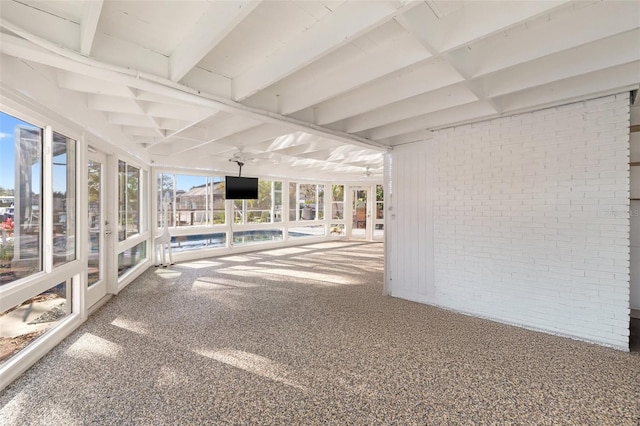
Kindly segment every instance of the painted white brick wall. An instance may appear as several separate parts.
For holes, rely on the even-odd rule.
[[[621,94],[554,108],[438,131],[430,141],[395,148],[392,155],[393,192],[389,205],[394,214],[387,225],[388,287],[391,295],[445,307],[501,321],[628,349],[630,256],[629,251],[629,94]],[[432,230],[411,233],[409,224],[420,224],[425,220]],[[432,273],[420,270],[431,263]],[[416,181],[420,175],[425,176],[422,184]]]

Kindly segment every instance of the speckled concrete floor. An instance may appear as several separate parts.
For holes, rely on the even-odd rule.
[[[633,425],[640,423],[640,356],[474,318],[382,295],[382,244],[325,244],[185,262],[168,269],[151,269],[90,318],[86,323],[0,395],[0,424],[32,425],[129,424],[149,425],[186,424],[475,424],[479,423]]]

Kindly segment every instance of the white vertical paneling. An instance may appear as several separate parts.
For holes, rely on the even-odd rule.
[[[630,186],[631,190],[630,221],[631,226],[630,237],[630,255],[631,259],[630,278],[630,307],[635,310],[636,317],[640,311],[640,199],[633,198],[640,198],[640,166],[631,166],[631,181]],[[631,106],[630,123],[632,132],[630,134],[630,160],[632,164],[640,163],[640,131],[634,131],[640,124],[640,106]]]
[[[389,274],[387,284],[392,295],[405,298],[422,300],[426,302],[433,293],[433,234],[432,190],[431,186],[433,170],[433,165],[428,154],[430,146],[423,144],[419,145],[408,145],[394,149],[392,156],[393,166],[391,172],[393,191],[389,201],[389,219],[386,223],[390,231],[386,236]]]
[[[632,200],[631,203],[630,215],[631,219],[631,236],[630,241],[631,261],[630,306],[632,309],[640,311],[640,200]]]

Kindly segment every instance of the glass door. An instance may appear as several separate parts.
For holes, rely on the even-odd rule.
[[[360,188],[352,188],[352,222],[350,239],[371,239],[371,234],[369,229],[371,221],[368,199],[368,190]]]
[[[105,177],[106,165],[106,155],[98,153],[88,153],[88,226],[89,231],[88,240],[88,260],[87,295],[86,306],[90,307],[106,295],[106,249],[105,238],[108,231],[105,211],[106,181]]]

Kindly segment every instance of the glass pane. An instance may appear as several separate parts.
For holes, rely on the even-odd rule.
[[[296,207],[297,201],[297,187],[296,183],[290,183],[289,186],[289,221],[293,221],[297,220],[297,205]]]
[[[0,132],[3,136],[0,141],[0,285],[22,278],[42,270],[41,225],[40,221],[42,185],[42,129],[0,112]]]
[[[366,229],[367,211],[367,192],[364,190],[353,190],[353,220],[352,229]]]
[[[383,186],[381,185],[377,185],[376,188],[376,218],[379,219],[384,219],[384,197]]]
[[[126,234],[127,239],[131,235],[140,233],[140,169],[127,164],[127,209],[126,207],[127,214],[126,219],[127,221]]]
[[[282,182],[275,181],[274,184],[274,201],[273,206],[274,218],[274,222],[282,222],[282,208],[283,204],[282,187]]]
[[[325,235],[325,225],[311,225],[309,226],[297,226],[289,229],[288,234],[289,238],[295,238],[316,237]]]
[[[270,223],[272,219],[271,211],[272,207],[272,182],[268,180],[259,180],[258,195],[258,199],[247,200],[247,223]]]
[[[299,186],[300,190],[300,197],[301,219],[304,220],[314,220],[316,217],[316,196],[317,186],[314,184],[302,184]]]
[[[124,161],[119,161],[118,164],[118,240],[123,242],[126,238],[126,201],[127,197],[126,164]]]
[[[271,229],[269,230],[263,230],[241,231],[233,233],[233,239],[234,245],[250,244],[255,243],[269,241],[275,241],[283,239],[283,233],[281,229]]]
[[[172,251],[177,252],[210,248],[226,247],[226,233],[212,233],[210,234],[203,234],[183,236],[175,236],[171,238],[171,243]]]
[[[15,307],[0,314],[0,366],[35,340],[52,328],[70,314],[71,306],[70,300],[71,278],[36,296],[31,298]]]
[[[317,208],[316,206],[317,214],[317,219],[321,220],[324,219],[324,185],[318,185],[317,194],[318,194],[317,199]]]
[[[344,185],[332,185],[332,214],[331,219],[344,219]]]
[[[233,209],[234,223],[238,224],[242,224],[245,223],[245,219],[244,200],[239,200],[237,199],[233,201]]]
[[[158,174],[157,191],[157,225],[160,229],[165,226],[163,220],[167,220],[168,227],[174,227],[173,203],[175,190],[174,189],[174,174]],[[163,213],[163,208],[166,208],[166,213]]]
[[[224,177],[216,176],[212,178],[213,186],[212,194],[213,200],[212,207],[213,205],[213,216],[212,220],[213,224],[225,224],[225,196]]]
[[[175,179],[176,183],[176,226],[193,226],[206,225],[208,218],[207,210],[208,208],[208,196],[211,191],[210,184],[207,177],[203,176],[183,175],[176,175]]]
[[[76,194],[75,175],[76,141],[54,132],[53,137],[53,260],[54,267],[76,259],[75,233],[76,229]]]
[[[334,236],[344,236],[345,234],[345,225],[343,224],[331,224],[329,228],[329,235]]]
[[[88,274],[88,285],[90,286],[100,280],[100,245],[102,230],[102,223],[103,223],[101,206],[102,186],[101,177],[102,167],[101,163],[90,160],[88,162],[88,225],[89,229]]]
[[[122,252],[118,255],[118,275],[119,277],[126,273],[129,270],[146,259],[146,242],[141,242],[141,243],[129,249]]]
[[[149,203],[143,202],[139,202],[139,232],[145,232],[149,230],[149,222],[148,215],[149,217],[150,208]],[[148,180],[149,175],[147,170],[141,170],[140,186],[139,191],[139,195],[138,199],[142,200],[146,199],[146,187]]]

